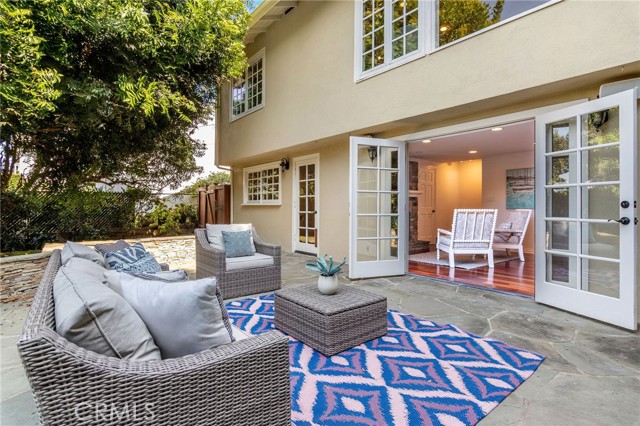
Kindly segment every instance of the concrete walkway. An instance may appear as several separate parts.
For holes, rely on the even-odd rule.
[[[341,282],[369,291],[385,295],[390,309],[396,309],[441,323],[451,323],[475,334],[489,336],[543,354],[547,357],[537,372],[478,424],[482,426],[591,426],[608,425],[623,426],[640,425],[640,333],[633,333],[539,304],[527,299],[477,289],[438,282],[420,277],[403,276],[350,282],[341,276]],[[15,303],[2,305],[1,330],[0,425],[37,425],[33,400],[14,346],[29,308]],[[289,287],[317,281],[317,276],[303,267],[311,258],[305,256],[285,254],[283,258],[283,287]]]

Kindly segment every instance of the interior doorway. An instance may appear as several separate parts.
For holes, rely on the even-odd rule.
[[[514,212],[518,209],[533,209],[534,191],[534,146],[535,132],[533,119],[518,122],[445,135],[408,143],[409,229],[409,273],[453,281],[466,284],[529,296],[534,295],[534,220],[530,220],[522,242],[524,254],[524,262],[519,257],[517,251],[494,250],[495,263],[494,268],[488,268],[488,262],[481,256],[467,259],[460,255],[456,255],[456,267],[452,269],[448,267],[448,255],[442,251],[440,262],[436,256],[437,229],[451,230],[454,209],[498,209],[496,226],[505,228],[511,224]]]

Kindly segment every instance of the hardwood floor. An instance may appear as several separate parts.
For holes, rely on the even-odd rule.
[[[470,270],[455,268],[452,272],[449,267],[409,261],[409,273],[419,275],[441,279],[481,287],[489,288],[502,291],[516,293],[528,296],[534,296],[534,254],[525,254],[525,261],[524,263],[517,259],[501,263],[496,263],[494,268],[483,267]]]

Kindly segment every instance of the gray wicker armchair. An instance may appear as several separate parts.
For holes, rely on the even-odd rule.
[[[247,295],[273,291],[281,288],[281,251],[280,246],[266,243],[262,241],[254,230],[253,237],[257,253],[273,256],[273,266],[227,271],[226,258],[224,251],[212,247],[209,243],[205,229],[195,229],[196,243],[196,278],[215,276],[224,298],[228,299]]]
[[[18,349],[32,389],[40,422],[47,425],[74,425],[78,424],[113,425],[151,424],[156,425],[291,425],[288,350],[288,339],[279,333],[271,332],[184,357],[159,361],[134,362],[103,356],[79,347],[57,334],[55,328],[53,292],[53,280],[60,266],[60,251],[54,251],[42,279],[18,343]]]

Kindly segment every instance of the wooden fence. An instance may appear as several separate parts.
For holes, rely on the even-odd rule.
[[[199,188],[198,197],[198,227],[203,228],[207,224],[227,224],[231,223],[231,185],[211,185],[206,188]]]

